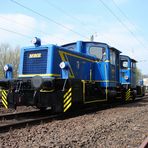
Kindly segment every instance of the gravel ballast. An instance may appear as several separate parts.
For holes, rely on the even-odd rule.
[[[37,108],[29,106],[30,107],[22,106],[18,106],[16,110],[14,109],[7,109],[3,107],[0,107],[0,116],[2,114],[6,114],[20,112],[27,112],[31,111],[38,110]]]
[[[148,99],[144,99],[133,103],[127,104],[113,108],[108,109],[94,112],[95,113],[85,114],[81,116],[74,117],[63,120],[58,120],[43,124],[25,128],[13,130],[6,133],[0,133],[0,147],[22,147],[26,148],[31,147],[38,147],[42,148],[51,147],[90,147],[95,148],[101,147],[99,148],[121,147],[127,147],[132,148],[139,147],[140,145],[148,135]]]

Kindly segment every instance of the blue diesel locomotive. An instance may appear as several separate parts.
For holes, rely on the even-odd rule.
[[[45,109],[49,108],[56,112],[66,112],[73,106],[75,107],[80,105],[89,104],[100,102],[112,101],[121,100],[123,101],[134,100],[138,93],[141,94],[141,92],[137,90],[135,73],[135,69],[136,61],[132,59],[127,56],[120,55],[121,52],[115,48],[110,46],[105,43],[95,42],[89,42],[79,41],[72,43],[67,44],[60,46],[50,44],[48,45],[41,45],[41,40],[35,37],[33,41],[35,46],[27,47],[21,49],[21,52],[19,68],[19,74],[17,79],[6,79],[0,81],[0,85],[3,90],[2,95],[6,107],[15,107],[19,105],[35,106],[41,109]]]

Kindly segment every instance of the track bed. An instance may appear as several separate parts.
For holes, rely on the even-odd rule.
[[[139,147],[146,137],[148,137],[148,98],[145,99],[134,102],[136,103],[131,103],[117,106],[117,107],[100,110],[90,113],[92,112],[86,114],[84,113],[76,117],[70,117],[66,119],[62,120],[58,120],[30,127],[23,128],[18,130],[18,129],[4,133],[0,133],[0,147],[42,147],[40,146],[49,147],[62,147],[60,146],[67,147],[99,147],[101,148],[106,147],[110,148],[111,147]]]

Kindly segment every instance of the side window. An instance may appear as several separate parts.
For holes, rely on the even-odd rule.
[[[106,58],[105,48],[102,47],[92,46],[89,48],[89,52],[91,56],[92,55],[95,56],[101,60],[103,60],[103,56],[105,56]]]
[[[121,60],[121,68],[123,69],[127,69],[128,67],[128,60]]]
[[[116,56],[115,51],[111,50],[110,51],[110,63],[113,65],[115,65],[116,60]]]
[[[75,50],[76,46],[76,44],[71,44],[73,45],[69,45],[61,46],[67,49],[68,50]]]
[[[131,62],[131,67],[134,72],[136,68],[136,63],[135,62]]]
[[[133,68],[136,69],[136,63],[133,63]]]
[[[74,50],[76,48],[72,47],[69,47],[68,50]]]

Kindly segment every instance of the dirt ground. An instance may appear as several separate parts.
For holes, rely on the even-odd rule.
[[[97,111],[93,113],[85,114],[80,116],[68,118],[64,120],[58,120],[43,124],[24,128],[15,130],[0,134],[0,147],[4,148],[9,147],[32,148],[32,147],[36,148],[57,147],[55,148],[62,147],[67,147],[67,148],[71,147],[76,148],[74,147],[99,148],[132,148],[139,147],[142,142],[148,135],[148,99],[143,99],[145,100],[138,101],[134,103],[127,104],[113,108],[106,109]]]

